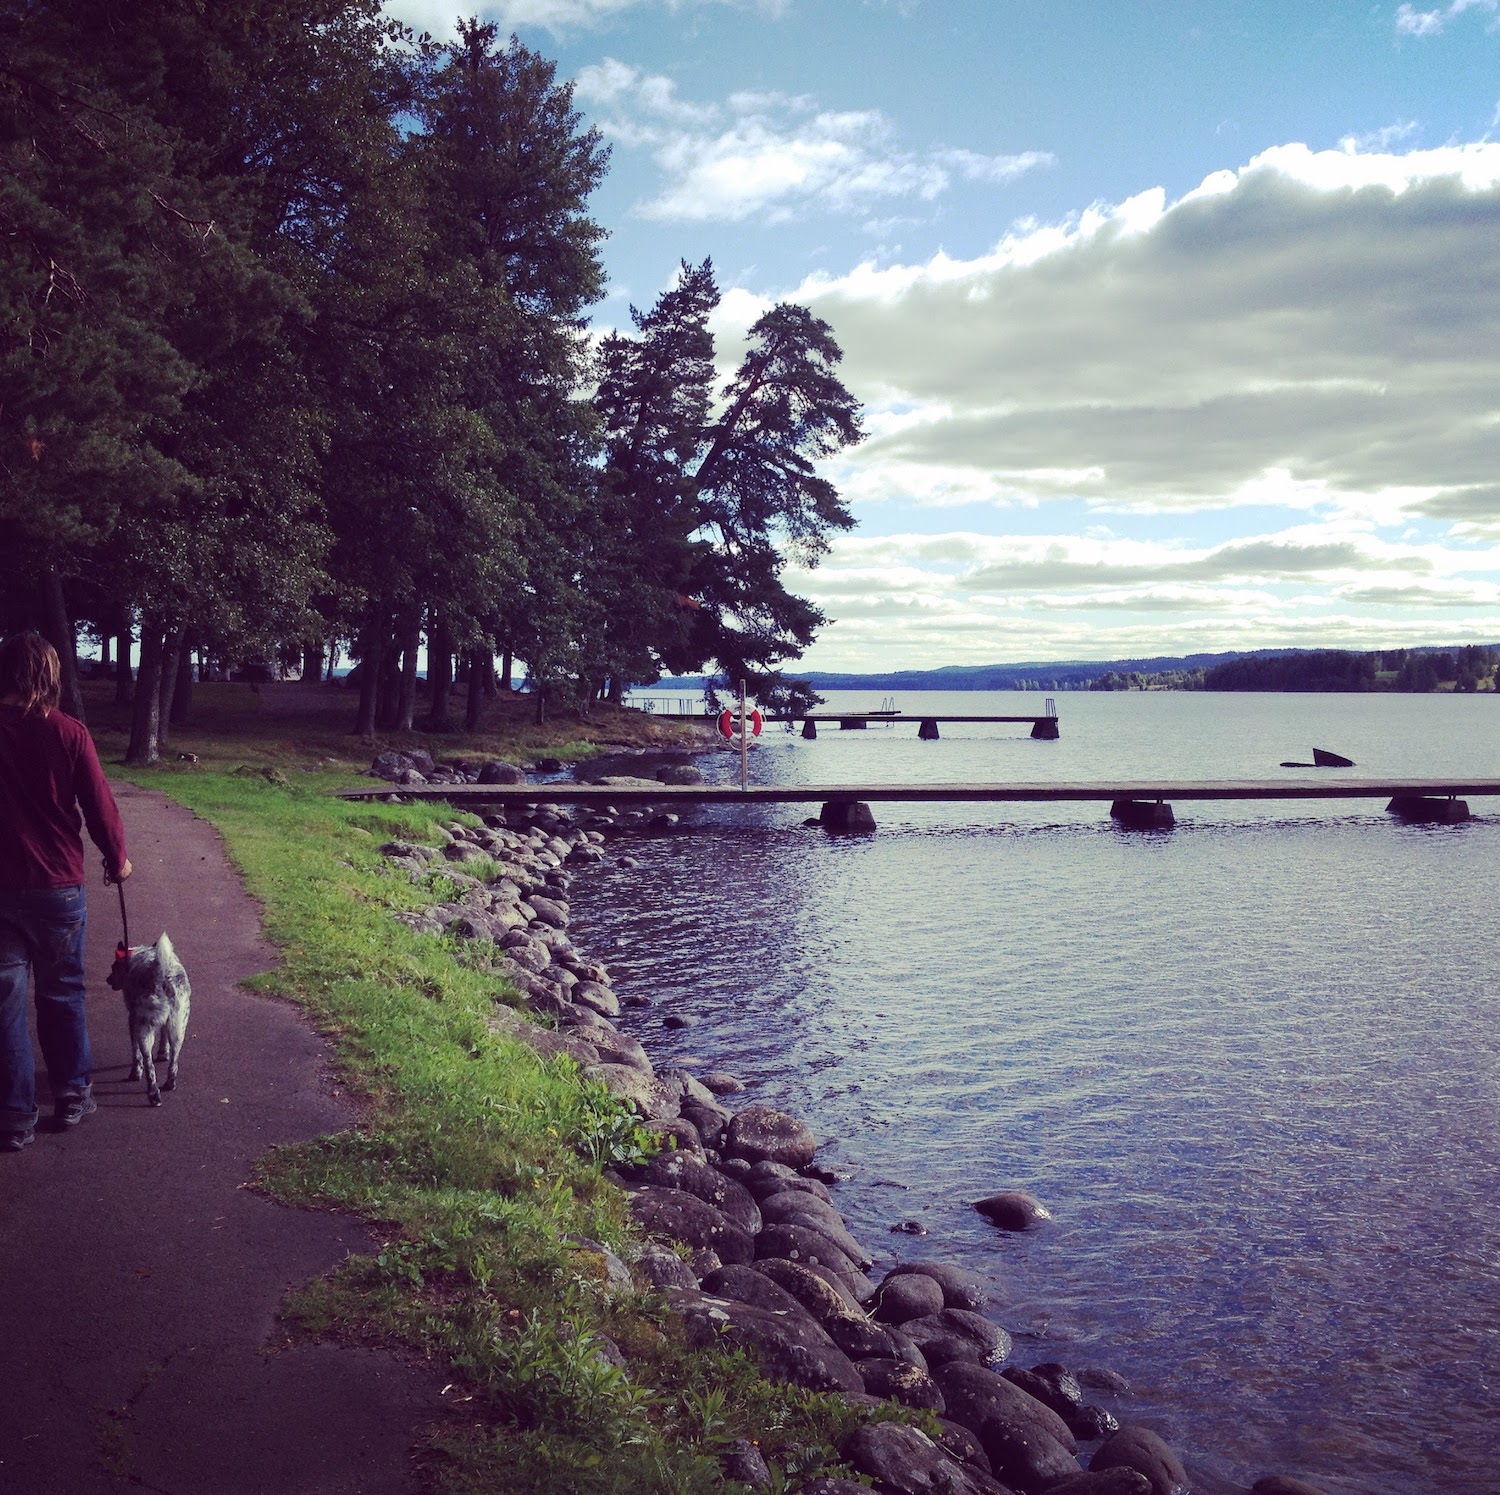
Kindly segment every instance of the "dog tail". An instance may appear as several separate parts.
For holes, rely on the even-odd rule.
[[[158,961],[165,963],[176,959],[174,948],[167,934],[163,932],[156,943],[155,948]]]

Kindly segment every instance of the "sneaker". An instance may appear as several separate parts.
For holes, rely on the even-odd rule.
[[[66,1093],[56,1099],[54,1109],[54,1120],[59,1127],[74,1127],[85,1117],[97,1111],[97,1104],[92,1094],[91,1086],[86,1086],[80,1091]]]
[[[6,1132],[0,1135],[0,1151],[18,1152],[35,1141],[34,1127],[28,1127],[23,1130]]]

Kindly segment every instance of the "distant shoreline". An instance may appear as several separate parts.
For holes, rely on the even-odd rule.
[[[1277,649],[1099,661],[1024,662],[1015,664],[941,667],[932,669],[866,674],[813,671],[797,676],[817,691],[1049,691],[1174,690],[1375,693],[1475,692],[1496,690],[1500,643],[1387,649],[1371,651]],[[697,694],[704,690],[703,676],[677,676],[634,689]]]

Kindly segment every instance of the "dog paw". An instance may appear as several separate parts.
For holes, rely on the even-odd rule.
[[[152,1106],[159,1106],[163,1103],[160,1088],[156,1086],[152,1086],[148,1090],[147,1094],[148,1104]]]

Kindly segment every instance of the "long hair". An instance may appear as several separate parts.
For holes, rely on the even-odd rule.
[[[27,631],[13,635],[0,642],[0,696],[13,697],[26,713],[45,715],[59,706],[61,683],[61,667],[59,657],[53,646],[39,634]]]

